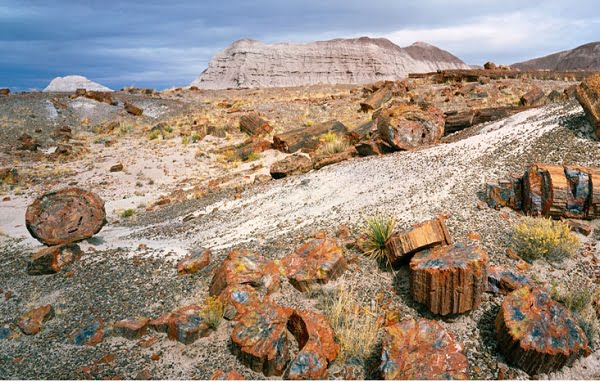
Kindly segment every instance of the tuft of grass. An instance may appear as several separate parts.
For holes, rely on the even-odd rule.
[[[307,120],[304,122],[304,126],[309,127],[313,126],[314,124],[315,123],[311,120]]]
[[[321,136],[321,140],[322,142],[316,151],[317,156],[326,156],[335,154],[340,153],[346,150],[350,146],[346,139],[340,137],[332,133],[328,133]]]
[[[244,162],[250,162],[258,160],[262,158],[262,157],[260,153],[252,152],[245,158],[244,157]]]
[[[365,307],[358,303],[356,298],[355,293],[352,289],[340,288],[337,292],[329,295],[324,294],[320,302],[335,334],[336,339],[340,346],[340,353],[337,358],[342,365],[348,358],[368,359],[377,343],[381,324],[379,320],[379,311],[376,304],[369,308]]]
[[[190,136],[184,135],[182,138],[182,144],[185,145],[189,144],[190,140]]]
[[[554,300],[563,304],[570,312],[573,317],[578,323],[586,335],[590,344],[594,341],[597,336],[600,329],[600,323],[596,315],[595,308],[592,303],[599,292],[590,282],[563,283],[560,284],[553,280],[550,291],[551,296]]]
[[[122,218],[129,218],[135,215],[135,209],[131,208],[129,208],[124,210],[118,215]]]
[[[379,215],[365,218],[365,227],[364,231],[366,238],[364,245],[365,250],[364,254],[374,259],[380,264],[384,264],[391,266],[388,252],[386,248],[386,245],[394,230],[396,225],[396,221],[393,217]]]
[[[575,255],[580,247],[580,242],[578,238],[571,233],[567,223],[560,221],[554,221],[550,219],[525,217],[523,221],[514,228],[512,244],[512,248],[524,259],[530,262],[540,258],[546,258],[558,260]]]
[[[193,132],[195,133],[192,133],[190,139],[192,143],[197,143],[200,139],[200,137],[198,133],[197,132]]]
[[[174,127],[168,126],[163,130],[168,133],[172,133],[174,129],[172,128]]]
[[[224,305],[222,301],[217,297],[212,296],[207,298],[204,302],[204,306],[201,315],[204,320],[210,328],[214,329],[218,328],[223,316],[224,310]]]
[[[152,130],[148,135],[148,139],[150,140],[154,140],[158,138],[161,134],[160,130]]]

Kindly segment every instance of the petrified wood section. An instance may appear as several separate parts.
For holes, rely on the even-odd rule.
[[[566,308],[560,304],[552,300],[548,294],[536,288],[525,286],[508,295],[504,300],[496,319],[496,335],[498,342],[498,347],[508,361],[532,375],[552,372],[572,363],[581,356],[586,356],[590,354],[587,338],[582,330],[572,318]]]
[[[211,377],[211,380],[245,380],[244,376],[235,370],[231,370],[228,372],[224,372],[223,370],[219,369],[215,371]]]
[[[77,244],[69,244],[65,245],[55,246],[41,249],[32,256],[27,269],[28,274],[33,275],[53,274],[58,272],[65,266],[80,258],[82,252],[80,248]]]
[[[520,102],[521,106],[537,106],[543,103],[544,93],[542,89],[536,86],[521,97]]]
[[[523,208],[526,213],[535,216],[546,216],[558,219],[562,217],[585,219],[600,218],[600,168],[588,168],[577,166],[562,166],[543,164],[533,164],[527,170],[523,178]]]
[[[381,139],[376,139],[372,140],[367,140],[359,143],[354,146],[359,155],[363,156],[382,155],[394,152],[395,150],[386,142]]]
[[[409,150],[420,146],[437,142],[444,135],[444,115],[440,110],[432,106],[422,107],[412,105],[398,104],[382,110],[373,117],[376,118],[378,130],[380,137],[397,150]]]
[[[412,297],[417,301],[426,305],[432,313],[443,315],[461,313],[474,309],[481,303],[481,297],[487,286],[487,275],[488,257],[486,252],[481,247],[459,244],[441,247],[415,254],[410,263],[410,288]]]
[[[48,193],[38,198],[26,209],[26,226],[33,237],[45,244],[51,246],[71,243],[89,238],[101,230],[106,221],[104,202],[94,193],[77,188],[67,188],[59,191]]]
[[[575,95],[577,99],[583,108],[591,124],[595,131],[596,135],[600,138],[600,73],[587,78],[577,87]]]
[[[241,117],[239,125],[241,131],[251,136],[263,136],[267,135],[272,132],[273,128],[269,123],[258,115],[253,113]]]
[[[448,245],[452,243],[450,235],[445,225],[445,219],[441,215],[431,220],[414,225],[410,230],[394,233],[387,242],[386,247],[392,263],[402,259],[406,259],[416,252],[429,248],[442,245]]]
[[[528,277],[508,268],[500,266],[496,267],[490,266],[487,273],[488,279],[487,291],[493,293],[501,293],[506,294],[527,285],[533,285],[531,281]]]
[[[141,116],[143,113],[143,109],[133,104],[126,102],[124,104],[124,109],[130,114],[137,116]]]
[[[103,340],[104,334],[104,321],[101,319],[95,319],[77,333],[75,335],[73,341],[76,345],[81,346],[85,345],[90,346],[95,346]]]
[[[507,180],[499,180],[498,185],[488,184],[486,187],[485,199],[488,205],[492,208],[498,209],[502,207],[510,207],[514,209],[522,209],[522,194],[523,182],[522,178],[515,175]]]
[[[147,325],[149,321],[148,318],[142,317],[138,318],[130,318],[115,322],[113,325],[113,335],[120,336],[129,339],[138,339],[144,336],[146,332],[148,327]]]
[[[581,81],[587,77],[597,73],[593,71],[558,71],[536,70],[523,70],[525,71],[500,69],[493,70],[475,69],[448,69],[440,71],[427,73],[410,73],[408,78],[431,78],[435,80],[439,83],[456,82],[478,82],[482,77],[495,80],[504,79],[514,79],[521,78],[525,79],[544,80],[577,81]]]
[[[186,344],[192,343],[201,337],[206,337],[209,333],[210,328],[209,327],[201,315],[202,311],[202,307],[197,305],[192,305],[183,307],[173,312],[169,317],[167,324],[167,330],[168,338]]]
[[[467,370],[467,359],[462,352],[462,346],[455,340],[453,336],[449,333],[435,321],[423,319],[416,320],[410,319],[385,328],[381,358],[380,370],[384,379],[389,380],[409,380],[468,379]]]
[[[392,98],[392,92],[390,87],[386,86],[379,89],[369,96],[367,99],[360,103],[361,111],[366,112],[378,109]]]
[[[270,172],[271,176],[275,179],[280,179],[288,176],[301,174],[312,170],[312,161],[309,157],[303,154],[297,153],[291,155],[272,164],[270,168]]]
[[[207,249],[201,249],[196,251],[178,262],[177,270],[179,274],[192,274],[197,272],[207,266],[210,262],[210,258],[211,252]]]
[[[227,257],[221,265],[216,271],[211,283],[209,291],[211,296],[218,296],[229,286],[234,286],[247,284],[255,288],[264,288],[268,294],[275,291],[280,287],[280,273],[276,264],[257,254],[242,250],[235,250],[229,253]]]
[[[292,254],[288,255],[282,259],[282,263],[285,269],[287,277],[292,285],[297,289],[303,292],[308,291],[314,286],[318,284],[326,284],[329,280],[334,279],[344,272],[347,264],[342,249],[335,240],[326,238],[324,239],[314,239],[305,243]]]
[[[334,332],[325,316],[314,312],[302,310],[297,310],[291,315],[287,325],[288,330],[293,334],[297,341],[300,351],[291,363],[286,376],[287,379],[298,380],[322,380],[328,377],[327,369],[330,363],[334,361],[339,352],[339,346],[334,339]]]
[[[18,326],[23,333],[27,335],[33,335],[38,333],[41,329],[44,323],[54,317],[54,308],[50,305],[46,305],[33,309],[29,311],[19,318],[18,323],[17,321]]]
[[[322,143],[322,136],[326,134],[334,134],[342,137],[346,137],[349,131],[347,127],[342,123],[336,120],[332,120],[310,126],[297,129],[280,134],[275,135],[273,139],[273,148],[280,151],[288,153],[293,153],[299,150],[306,153],[314,152]]]
[[[240,317],[231,334],[232,349],[242,363],[257,372],[262,372],[267,376],[281,376],[290,360],[289,346],[286,328],[287,323],[292,313],[292,309],[282,307],[272,303],[264,303]]]
[[[223,317],[229,320],[237,320],[240,316],[253,309],[257,305],[259,305],[262,301],[257,292],[254,288],[246,284],[240,285],[232,285],[227,287],[220,293],[219,298],[222,302],[224,306],[224,310]]]

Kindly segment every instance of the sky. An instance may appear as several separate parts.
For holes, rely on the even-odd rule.
[[[114,89],[130,86],[147,87],[158,89],[189,85],[207,66],[213,55],[238,39],[250,38],[266,42],[303,42],[360,36],[385,37],[402,47],[422,40],[446,50],[470,64],[482,64],[487,61],[509,64],[572,48],[590,42],[600,40],[600,12],[596,1],[505,1],[421,0],[417,1],[383,0],[217,0],[172,0],[30,1],[0,0],[0,87],[9,87],[14,91],[25,91],[44,88],[54,77],[78,74]]]

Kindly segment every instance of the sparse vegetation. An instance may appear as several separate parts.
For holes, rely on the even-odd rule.
[[[255,161],[261,159],[261,154],[255,152],[251,152],[245,159],[244,157],[244,162],[250,162]]]
[[[122,218],[129,218],[135,215],[135,209],[131,208],[129,208],[124,210],[118,215]]]
[[[377,343],[379,332],[381,325],[379,321],[379,313],[376,303],[369,308],[362,306],[357,301],[353,289],[341,288],[334,295],[323,294],[320,302],[330,322],[335,334],[336,339],[340,346],[340,353],[337,358],[342,364],[349,358],[365,359],[369,357]]]
[[[366,238],[364,245],[365,250],[364,254],[372,258],[381,264],[391,266],[388,253],[386,248],[386,244],[393,232],[396,224],[395,218],[388,216],[379,215],[365,218],[365,222],[366,226],[364,231]]]
[[[579,239],[571,233],[567,223],[543,218],[535,218],[527,217],[519,224],[514,229],[512,244],[513,249],[524,259],[528,261],[532,261],[541,258],[546,258],[558,260],[572,256],[576,253],[580,245]]]
[[[125,135],[133,130],[133,126],[125,122],[126,121],[119,120],[118,125],[118,134],[122,136],[123,135]]]
[[[217,297],[212,296],[207,298],[204,302],[204,307],[202,311],[202,317],[209,327],[215,330],[219,325],[223,316],[224,310],[224,305],[222,301]]]
[[[148,135],[148,139],[150,140],[154,140],[160,137],[161,135],[161,134],[160,130],[152,130]]]
[[[551,295],[553,299],[563,304],[571,313],[574,318],[585,333],[590,343],[594,341],[600,329],[600,323],[597,317],[593,303],[594,299],[600,292],[590,282],[568,283],[553,281],[551,287]]]
[[[322,142],[316,152],[317,156],[326,156],[335,154],[340,153],[346,150],[349,146],[347,140],[333,133],[328,133],[321,136],[321,140]]]
[[[182,138],[182,144],[185,145],[189,144],[190,140],[190,136],[186,135],[185,134]]]
[[[197,143],[200,139],[199,133],[195,132],[191,134],[190,139],[192,143]]]

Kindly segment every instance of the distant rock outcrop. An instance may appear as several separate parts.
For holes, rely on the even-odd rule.
[[[89,91],[112,91],[111,89],[102,85],[89,80],[85,77],[77,75],[70,75],[63,77],[58,77],[54,78],[44,90],[44,92],[74,92],[78,89],[85,89]]]
[[[384,80],[395,80],[407,77],[408,73],[417,72],[429,72],[441,69],[469,69],[468,65],[453,55],[432,45],[419,42],[403,49],[385,38],[374,38],[362,37],[351,39],[338,39],[300,44],[281,43],[269,44],[247,39],[237,41],[213,57],[207,68],[191,85],[206,89],[214,89],[248,87],[279,87],[308,85],[321,83],[336,84],[357,84],[368,83]]]
[[[557,71],[566,70],[600,70],[600,42],[592,42],[578,47],[538,58],[510,65],[514,68],[525,70],[553,70]]]

